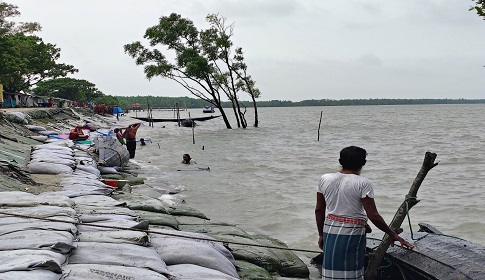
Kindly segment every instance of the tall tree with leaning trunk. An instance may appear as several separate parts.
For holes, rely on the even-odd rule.
[[[210,25],[209,29],[199,31],[191,20],[183,18],[177,14],[173,13],[160,19],[158,24],[146,30],[144,37],[150,43],[148,48],[138,41],[124,46],[125,52],[135,59],[136,65],[143,65],[145,74],[148,79],[158,76],[170,79],[178,83],[192,94],[218,108],[228,129],[232,128],[228,118],[222,106],[222,97],[226,97],[231,101],[238,127],[246,127],[246,121],[240,107],[237,94],[243,90],[240,83],[241,77],[235,72],[234,59],[230,57],[233,44],[231,40],[232,32],[232,26],[225,27],[225,19],[217,15],[208,15],[207,20]]]

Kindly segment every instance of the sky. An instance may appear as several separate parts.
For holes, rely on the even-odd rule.
[[[174,12],[193,21],[198,30],[208,28],[205,16],[218,13],[226,18],[228,23],[234,23],[233,44],[243,49],[249,72],[262,94],[259,100],[358,99],[381,98],[404,99],[458,99],[485,99],[485,21],[469,9],[474,1],[460,0],[346,0],[163,0],[84,0],[80,1],[58,0],[2,0],[17,7],[22,15],[15,20],[26,22],[39,22],[43,29],[37,35],[61,48],[61,57],[58,62],[74,65],[80,71],[70,77],[91,81],[105,94],[117,96],[167,96],[172,97],[193,96],[174,81],[157,77],[147,81],[141,66],[135,65],[134,60],[124,53],[123,46],[134,41],[142,41],[146,29],[157,24],[160,17],[169,15]],[[241,96],[241,100],[250,100],[249,96]]]

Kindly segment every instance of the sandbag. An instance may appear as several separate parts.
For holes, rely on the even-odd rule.
[[[50,130],[47,130],[43,131],[38,131],[36,132],[42,135],[58,135],[59,133],[60,132]]]
[[[38,269],[42,269],[51,271],[57,273],[62,273],[61,265],[66,261],[66,256],[58,253],[47,250],[37,250],[19,249],[21,250],[4,251],[0,251],[0,273],[11,271],[22,271]]]
[[[72,198],[88,195],[98,195],[103,196],[111,194],[114,190],[112,189],[92,188],[91,189],[87,189],[75,190],[75,189],[56,191],[58,192],[46,192],[49,193],[55,193],[59,194]]]
[[[147,268],[165,275],[171,275],[164,262],[156,252],[155,249],[131,244],[118,244],[94,242],[78,242],[78,249],[69,257],[69,264],[91,264],[93,263],[107,265],[117,265],[131,267]]]
[[[66,152],[64,152],[56,153],[55,150],[50,151],[52,150],[40,149],[42,150],[36,150],[31,153],[31,158],[34,159],[54,158],[61,158],[65,159],[74,160],[74,157],[70,154]]]
[[[74,236],[76,234],[78,229],[75,225],[68,223],[58,222],[36,221],[32,221],[30,222],[14,224],[0,225],[0,235],[3,235],[19,231],[34,230],[60,231],[64,231],[70,233]]]
[[[230,224],[225,222],[218,222],[200,218],[191,216],[181,216],[177,215],[176,218],[180,225],[214,225],[231,226],[235,226],[234,224]]]
[[[47,205],[51,206],[70,207],[74,206],[74,202],[67,197],[59,195],[53,194],[44,194],[34,195],[29,193],[18,191],[13,191],[11,192],[2,192],[0,196],[0,207],[29,207],[42,205],[47,206]]]
[[[121,206],[126,205],[122,202],[120,202],[110,197],[89,196],[85,196],[83,197],[79,197],[72,200],[76,203],[76,205],[96,206],[101,207],[108,207]]]
[[[1,273],[0,274],[0,279],[5,280],[59,280],[62,274],[58,274],[54,272],[46,270],[36,269],[38,270],[26,271],[12,271]]]
[[[33,218],[27,218],[11,216],[9,217],[5,215],[4,217],[3,214],[0,218],[0,225],[16,224],[23,223],[28,223],[40,221],[44,221],[46,220],[42,220]],[[77,221],[77,218],[75,219],[71,217],[63,216],[52,216],[48,218],[51,219],[60,221],[64,221],[72,223]]]
[[[177,280],[199,280],[203,279],[218,280],[236,280],[240,277],[233,277],[219,271],[199,266],[191,264],[179,264],[177,265],[172,265],[168,267],[168,268]]]
[[[78,229],[80,232],[93,231],[111,231],[116,229],[108,227],[132,228],[149,230],[148,229],[148,223],[143,221],[141,222],[129,220],[124,220],[121,219],[117,220],[110,220],[88,223],[86,223],[82,225],[78,225]],[[99,225],[99,228],[98,226],[94,225]]]
[[[127,267],[116,265],[85,264],[69,264],[63,267],[63,280],[75,280],[98,279],[140,280],[169,280],[163,275],[145,268]]]
[[[42,217],[47,218],[56,216],[54,217],[58,218],[60,216],[64,216],[74,218],[76,214],[75,210],[69,207],[65,207],[45,205],[37,205],[39,206],[11,208],[1,209],[0,208],[0,212],[5,213],[10,213],[23,215],[30,216]],[[6,217],[10,215],[6,215],[0,214],[0,217]],[[2,195],[7,193],[3,192]]]
[[[73,170],[72,168],[66,165],[52,163],[34,162],[30,162],[27,166],[29,172],[33,174],[70,174],[74,171]]]
[[[151,235],[151,240],[150,244],[159,254],[167,265],[184,264],[192,264],[216,270],[236,278],[239,276],[233,263],[210,245],[205,243],[197,242],[191,239],[183,238],[173,238],[165,237],[161,238],[157,235]]]
[[[185,206],[171,206],[167,209],[169,214],[177,216],[189,216],[196,217],[209,220],[208,219],[205,214],[194,208]]]
[[[128,194],[117,194],[112,197],[121,202],[125,202],[130,209],[135,210],[140,210],[161,213],[168,214],[167,210],[162,202],[156,199],[145,196],[140,195]]]
[[[211,224],[208,224],[204,225],[179,225],[179,229],[183,231],[195,232],[204,233],[211,235],[225,235],[240,236],[246,238],[250,238],[250,235],[240,228],[236,226],[215,225]]]
[[[73,208],[77,211],[78,214],[84,214],[82,213],[90,214],[94,213],[103,214],[108,214],[125,215],[136,216],[136,213],[132,210],[128,208],[124,207],[103,207],[84,205],[77,205]]]
[[[80,214],[79,219],[84,223],[89,223],[102,221],[115,220],[126,220],[137,221],[138,217],[131,216],[127,215],[123,215],[105,214],[100,214],[94,213],[92,214]]]
[[[72,246],[75,237],[71,233],[63,231],[39,230],[26,230],[22,231],[8,233],[0,236],[0,251],[26,249],[45,249],[64,254],[69,252],[76,247]]]
[[[178,238],[186,240],[191,240],[195,242],[202,243],[210,246],[216,250],[225,257],[232,263],[235,263],[235,260],[232,254],[222,243],[217,241],[216,239],[212,237],[202,233],[198,233],[181,231],[165,229],[158,228],[155,226],[150,230],[156,233],[150,233],[151,237],[160,239],[165,238]]]
[[[32,131],[46,131],[46,128],[41,126],[31,125],[25,125],[26,128]]]
[[[249,245],[253,244],[261,246],[262,244],[252,239],[248,238],[244,238],[239,236],[221,235],[210,235],[214,238],[221,241],[226,242],[232,254],[236,260],[244,260],[254,264],[263,268],[270,272],[276,272],[281,269],[282,265],[277,257],[271,252],[267,249],[262,247],[251,246]],[[250,244],[248,245],[239,245],[235,243],[244,244]]]
[[[56,157],[52,157],[44,158],[35,157],[28,163],[44,163],[42,162],[49,163],[60,164],[65,165],[71,168],[71,169],[75,167],[76,166],[76,162],[74,160],[70,159],[65,159]]]
[[[48,136],[39,135],[37,136],[29,136],[29,138],[39,141],[44,142],[47,140],[48,140]]]
[[[152,225],[160,225],[167,226],[171,227],[175,229],[178,229],[178,221],[173,216],[166,214],[153,212],[138,210],[134,210],[136,214],[140,216],[140,218],[147,221]]]
[[[89,165],[83,165],[79,164],[76,166],[76,170],[80,170],[96,175],[98,177],[100,177],[101,173],[100,172],[96,167]]]
[[[236,260],[236,265],[238,269],[238,275],[239,275],[241,279],[250,280],[274,280],[274,278],[268,271],[263,268],[251,263],[247,262],[248,261]]]
[[[118,170],[114,167],[100,166],[98,166],[99,171],[104,175],[105,174],[119,174]]]
[[[117,244],[124,243],[138,245],[143,246],[147,246],[149,242],[149,238],[147,234],[143,232],[135,231],[118,231],[114,230],[112,231],[87,231],[83,232],[78,235],[79,241],[84,242],[94,242],[113,243]]]

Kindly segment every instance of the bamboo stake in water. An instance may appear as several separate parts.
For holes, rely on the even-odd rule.
[[[192,128],[192,132],[193,144],[195,144],[195,131],[194,126],[195,128],[195,122],[191,119],[190,112],[188,113],[189,117],[189,121],[191,122]]]
[[[320,130],[322,117],[323,111],[321,111],[320,119],[318,129],[318,134],[317,141],[319,141],[320,137]]]

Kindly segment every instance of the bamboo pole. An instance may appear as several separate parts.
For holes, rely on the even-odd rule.
[[[321,123],[322,119],[323,111],[321,111],[319,124],[318,127],[318,134],[317,141],[321,140],[320,139],[320,131]]]
[[[193,144],[195,144],[195,122],[191,119],[190,112],[188,112],[189,118],[190,123],[191,121],[192,131],[192,136]]]
[[[389,225],[391,229],[396,230],[400,228],[406,216],[411,208],[419,202],[417,199],[417,193],[428,172],[439,164],[434,162],[437,156],[437,153],[426,152],[423,163],[404,201],[399,208],[394,217],[390,225]],[[389,235],[386,234],[377,249],[373,252],[369,254],[369,262],[365,274],[365,280],[371,280],[376,279],[377,275],[377,270],[386,252],[390,245]]]
[[[181,123],[180,125],[180,115],[178,103],[176,103],[176,112],[178,125],[180,128]]]

